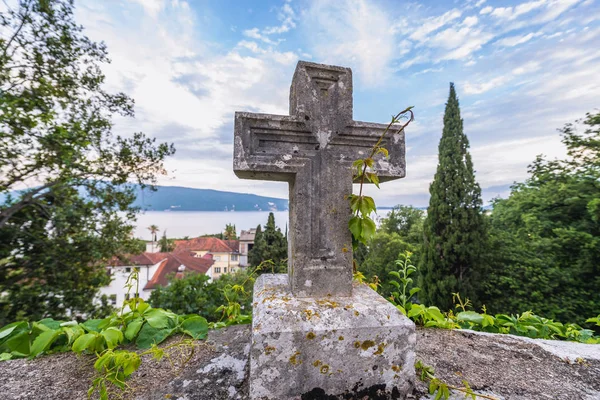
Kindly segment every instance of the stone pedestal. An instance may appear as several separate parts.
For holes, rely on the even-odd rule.
[[[307,398],[320,398],[324,395],[340,395],[348,393],[360,393],[370,398],[385,392],[391,398],[403,399],[412,388],[415,375],[414,369],[415,355],[414,350],[416,339],[414,324],[390,303],[365,285],[354,284],[351,297],[298,298],[291,295],[286,274],[264,274],[257,279],[254,289],[252,344],[250,364],[250,399],[272,399],[281,400]]]

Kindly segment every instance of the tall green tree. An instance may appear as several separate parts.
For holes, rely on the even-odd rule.
[[[57,319],[93,313],[93,300],[99,286],[107,281],[106,261],[118,253],[136,251],[132,223],[138,210],[131,206],[135,198],[135,185],[153,187],[157,175],[164,173],[163,160],[175,151],[169,144],[160,144],[138,132],[123,138],[111,134],[113,115],[133,117],[133,101],[123,93],[109,93],[103,89],[104,76],[100,67],[108,61],[105,44],[90,41],[74,19],[73,0],[19,0],[5,6],[0,18],[0,150],[0,324],[19,318],[37,319],[50,316]]]
[[[424,245],[420,271],[421,275],[420,284],[423,290],[420,294],[420,298],[424,303],[446,309],[452,308],[452,293],[460,292],[462,296],[475,300],[479,291],[480,280],[483,274],[483,258],[486,247],[486,235],[485,222],[482,213],[481,189],[475,179],[472,160],[468,150],[469,142],[463,131],[463,122],[461,118],[458,98],[453,84],[451,82],[449,97],[445,108],[443,133],[439,145],[438,165],[434,179],[430,187],[430,200],[424,225]]]
[[[275,272],[283,272],[286,270],[287,250],[287,241],[280,229],[276,227],[274,215],[271,211],[268,217],[268,221],[263,230],[258,227],[256,233],[253,247],[250,251],[248,257],[250,265],[254,267],[258,266],[263,262],[269,260],[273,262]]]
[[[585,119],[576,124],[568,124],[561,130],[562,140],[567,148],[568,157],[562,160],[548,160],[539,155],[529,168],[530,177],[524,182],[514,185],[508,198],[495,200],[490,224],[491,248],[491,264],[494,272],[487,281],[485,303],[492,312],[516,313],[531,310],[546,317],[571,322],[583,323],[590,315],[597,314],[600,306],[600,114],[587,114]]]
[[[157,240],[157,233],[159,232],[159,228],[157,225],[153,224],[146,228],[150,231],[151,235],[152,247],[152,251],[154,251],[154,247]]]
[[[168,239],[166,234],[166,230],[165,229],[161,238],[158,243],[160,251],[161,252],[172,252],[175,248],[175,243],[173,239]]]

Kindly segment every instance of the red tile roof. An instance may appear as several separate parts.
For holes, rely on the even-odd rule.
[[[184,265],[185,267],[185,273],[198,273],[205,274],[213,264],[214,260],[210,259],[193,257],[183,254],[179,254],[167,253],[166,258],[161,263],[151,279],[144,288],[144,290],[154,289],[157,286],[168,286],[168,278],[170,274],[177,274],[179,266]]]
[[[224,241],[235,253],[239,252],[239,240],[224,240]]]
[[[239,248],[239,244],[238,241],[226,241],[213,237],[200,237],[188,240],[175,240],[175,248],[174,252],[178,253],[188,251],[208,251],[213,253],[218,252],[226,253],[237,252]],[[233,248],[226,242],[236,242],[234,243],[229,243],[235,248]]]
[[[143,253],[136,255],[124,255],[117,257],[113,257],[109,262],[109,266],[124,266],[147,265],[153,265],[157,263],[161,259],[155,260],[154,254],[161,254],[159,253]],[[164,257],[160,258],[164,260]]]

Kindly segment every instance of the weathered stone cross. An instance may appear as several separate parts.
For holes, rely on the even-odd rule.
[[[348,228],[351,211],[347,197],[352,193],[353,174],[352,161],[367,157],[387,125],[353,121],[352,73],[349,68],[317,64],[300,61],[296,68],[290,89],[289,116],[235,112],[234,172],[241,178],[289,182],[290,223],[288,257],[288,275],[292,293],[297,297],[350,296],[352,291],[352,257],[351,234]],[[388,133],[383,145],[389,152],[389,160],[379,156],[375,161],[375,170],[382,182],[405,176],[405,159],[404,132],[393,132]]]

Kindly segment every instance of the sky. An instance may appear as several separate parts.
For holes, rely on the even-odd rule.
[[[135,119],[115,119],[114,133],[124,135],[140,131],[161,141],[173,142],[178,152],[165,163],[170,175],[159,180],[160,185],[193,187],[288,197],[287,183],[240,180],[232,172],[234,111],[247,111],[287,115],[289,86],[298,59],[353,68],[354,82],[354,120],[388,123],[392,114],[413,105],[417,120],[406,129],[407,177],[366,190],[381,205],[407,204],[426,207],[437,164],[437,149],[443,126],[443,113],[451,81],[455,83],[478,181],[482,187],[484,203],[497,196],[507,197],[512,183],[527,179],[527,166],[541,153],[552,159],[566,155],[557,129],[600,108],[600,0],[466,1],[302,0],[245,1],[221,0],[78,0],[76,18],[91,39],[106,42],[112,63],[105,67],[107,90],[127,92],[136,102]]]

